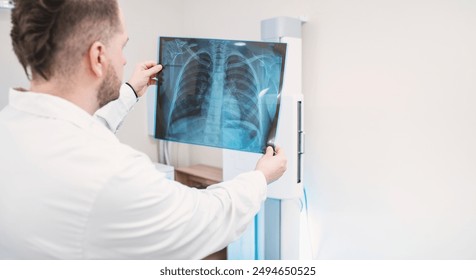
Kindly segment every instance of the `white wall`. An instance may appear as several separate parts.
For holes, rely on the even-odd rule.
[[[259,40],[259,20],[270,17],[308,15],[309,21],[303,27],[305,113],[307,137],[305,177],[311,213],[313,249],[318,259],[476,259],[476,142],[476,2],[471,0],[370,0],[226,1],[215,0],[149,1],[121,1],[131,39],[125,53],[129,59],[126,75],[130,75],[134,61],[156,57],[156,38],[157,34]],[[145,136],[145,106],[141,102],[128,118],[119,135],[121,140],[155,157],[156,145]],[[221,151],[212,149],[177,145],[173,155],[184,164],[201,162],[221,166]],[[24,84],[23,74],[3,42],[0,51],[0,87],[3,93],[10,84]],[[0,39],[8,38],[9,20],[4,11],[0,11]],[[0,107],[6,98],[0,94]]]
[[[304,65],[304,89],[306,97],[307,142],[306,179],[308,186],[312,188],[312,207],[317,257],[323,259],[371,258],[448,259],[476,259],[476,146],[476,2],[461,0],[442,1],[416,0],[383,1],[379,0],[319,0],[312,3],[311,21],[305,26]]]
[[[29,88],[29,83],[24,73],[23,69],[18,62],[11,46],[10,31],[11,27],[10,18],[10,10],[6,9],[0,9],[0,84],[0,110],[8,104],[8,91],[11,86]]]

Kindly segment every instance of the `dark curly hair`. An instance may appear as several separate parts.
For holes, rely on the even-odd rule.
[[[27,76],[34,79],[39,75],[47,81],[56,74],[67,75],[74,73],[75,68],[94,42],[99,41],[107,45],[109,40],[120,28],[119,10],[117,0],[16,0],[11,16],[12,27],[11,36],[14,51],[24,69]]]

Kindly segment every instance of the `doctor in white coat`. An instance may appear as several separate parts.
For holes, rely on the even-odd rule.
[[[286,159],[279,147],[274,156],[271,147],[258,162],[255,170],[240,175],[232,180],[211,186],[205,190],[192,189],[165,178],[145,154],[119,142],[114,134],[126,114],[153,81],[152,79],[162,68],[154,62],[140,63],[128,84],[120,85],[125,61],[122,50],[128,39],[121,12],[116,0],[55,0],[32,1],[16,0],[12,14],[12,29],[11,34],[14,50],[31,81],[29,89],[11,89],[8,106],[0,112],[0,259],[199,259],[223,248],[242,234],[265,199],[267,184],[279,178],[286,170]]]

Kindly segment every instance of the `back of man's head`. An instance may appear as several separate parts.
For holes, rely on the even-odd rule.
[[[92,44],[96,41],[100,41],[107,46],[110,38],[121,28],[117,0],[16,0],[11,17],[12,24],[11,37],[14,51],[29,78],[49,80],[56,75],[68,76],[73,75],[77,66]]]

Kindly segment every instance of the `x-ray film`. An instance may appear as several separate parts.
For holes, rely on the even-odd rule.
[[[160,74],[160,81],[157,94],[156,123],[156,138],[172,141],[252,152],[263,153],[267,145],[273,145],[279,111],[279,99],[283,78],[286,44],[282,43],[186,38],[159,37],[159,62],[164,67]]]

